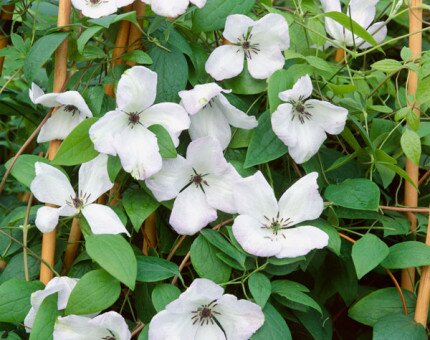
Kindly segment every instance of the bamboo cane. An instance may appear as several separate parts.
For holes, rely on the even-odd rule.
[[[42,260],[40,270],[40,281],[46,284],[52,279],[53,273],[45,263],[54,266],[54,262],[56,242],[56,230],[43,234],[41,258]],[[55,54],[54,79],[53,90],[55,92],[60,92],[64,87],[67,77],[67,61],[68,41],[66,38],[58,48]],[[59,0],[59,4],[57,26],[67,26],[70,22],[71,0]],[[54,140],[50,142],[48,150],[48,157],[51,161],[55,156],[61,143],[59,140]]]
[[[2,7],[0,15],[0,19],[6,21],[4,22],[8,22],[12,20],[15,7],[15,5],[6,5]],[[3,36],[0,32],[0,49],[2,49],[6,47],[8,42],[8,36]],[[0,57],[0,75],[2,74],[3,66],[5,57]],[[3,31],[8,31],[8,27],[5,27],[7,24],[3,27]]]
[[[421,57],[422,47],[422,12],[421,8],[422,4],[422,0],[411,0],[409,3],[409,31],[411,35],[409,37],[409,47],[412,53],[411,59],[415,59]],[[415,207],[418,205],[418,193],[414,186],[405,181],[404,206]],[[401,283],[403,288],[412,291],[414,290],[415,274],[415,268],[407,268],[402,270]],[[407,158],[405,170],[414,183],[418,187],[419,166]],[[417,88],[418,80],[418,74],[410,69],[408,75],[407,92],[409,96],[414,96]],[[415,234],[417,223],[416,216],[412,213],[406,213],[406,215],[411,224],[411,231]],[[419,118],[419,105],[414,101],[407,103],[413,109]]]
[[[128,41],[128,52],[139,49],[141,47],[140,40],[142,37],[142,33],[140,29],[134,25],[130,25],[130,29]],[[141,27],[143,27],[143,21],[145,13],[145,5],[142,1],[138,0],[136,0],[134,4],[133,3],[133,8],[136,12],[136,14],[137,20]],[[135,66],[135,62],[129,61],[128,60],[127,65],[131,66]]]
[[[336,50],[335,57],[335,62],[340,63],[344,61],[345,57],[345,50],[341,48],[339,48]]]

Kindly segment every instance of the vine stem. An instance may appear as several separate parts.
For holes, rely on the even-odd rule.
[[[23,255],[24,273],[26,281],[30,281],[29,271],[28,266],[28,250],[27,246],[28,240],[29,218],[33,201],[33,194],[30,194],[27,204],[24,221],[23,226]]]
[[[409,3],[409,47],[411,51],[411,59],[413,60],[421,58],[422,48],[422,0],[411,0]],[[409,159],[407,159],[405,169],[415,186],[406,181],[404,189],[404,204],[407,206],[416,207],[418,204],[418,186],[419,166]],[[402,276],[401,283],[402,287],[410,291],[414,291],[415,273],[415,268],[406,268],[402,270]],[[418,75],[415,71],[409,70],[408,72],[407,89],[408,96],[415,96],[418,83]],[[411,224],[411,231],[415,234],[417,225],[417,217],[411,212],[407,212],[406,215]],[[419,104],[415,100],[408,102],[408,106],[412,108],[419,119]]]
[[[0,19],[0,20],[5,21],[5,25],[2,27],[2,31],[5,32],[9,31],[10,27],[8,27],[9,23],[12,20],[15,7],[14,3],[10,5],[6,5],[1,8]],[[0,33],[0,49],[2,49],[6,47],[8,42],[8,37]],[[2,74],[3,66],[5,57],[0,57],[0,75]]]
[[[407,207],[387,206],[379,206],[380,209],[389,211],[393,211],[409,213],[420,213],[429,214],[430,212],[430,208],[414,207]]]

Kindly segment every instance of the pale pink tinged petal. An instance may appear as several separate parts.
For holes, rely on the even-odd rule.
[[[209,84],[196,85],[193,89],[186,91],[181,91],[178,93],[182,101],[181,102],[185,109],[190,115],[194,115],[206,106],[212,99],[220,94],[223,90],[220,86],[215,83],[207,83]]]
[[[222,147],[218,141],[210,137],[202,137],[190,143],[187,150],[187,159],[190,163],[191,167],[195,169],[197,173],[201,175],[206,174],[212,174],[217,175],[223,173],[227,168],[228,164],[224,157]]]
[[[283,16],[279,14],[269,13],[256,22],[251,32],[252,33],[251,42],[256,43],[263,44],[271,48],[275,48],[276,45],[282,50],[288,49],[290,44],[288,24],[286,20]]]
[[[313,220],[319,217],[323,210],[323,200],[318,190],[317,178],[319,173],[313,172],[303,177],[293,184],[282,196],[279,202],[279,208],[280,218],[289,219],[289,222],[293,225],[309,220]]]
[[[143,112],[140,116],[140,122],[146,127],[148,127],[157,124],[162,125],[169,133],[175,146],[179,146],[179,140],[178,138],[181,132],[189,128],[190,124],[190,119],[187,113],[184,108],[180,105],[175,103],[161,103],[150,107]]]
[[[108,156],[104,154],[101,154],[92,160],[81,165],[79,172],[79,196],[84,195],[87,199],[86,203],[92,203],[104,193],[112,188],[113,184],[110,180],[107,167],[108,161]]]
[[[236,182],[233,189],[235,202],[238,213],[242,215],[248,215],[253,217],[261,223],[267,222],[265,216],[269,218],[275,217],[278,212],[278,205],[273,190],[268,183],[261,172],[257,172],[256,174]]]
[[[247,36],[249,29],[253,26],[255,22],[250,18],[244,15],[238,14],[234,14],[228,16],[226,20],[225,27],[223,34],[224,38],[233,43],[237,43],[239,39],[242,40]]]
[[[55,323],[53,334],[53,340],[77,340],[100,339],[109,339],[112,335],[107,328],[95,327],[90,323],[91,319],[89,317],[74,315],[70,315],[65,317],[59,317]]]
[[[279,237],[282,247],[280,251],[276,256],[278,258],[291,258],[301,256],[308,254],[311,250],[316,249],[322,249],[328,245],[329,236],[323,231],[318,228],[311,226],[301,226],[303,227],[288,228],[281,233],[286,237]]]
[[[37,141],[39,143],[41,143],[53,140],[64,140],[77,125],[85,119],[81,116],[79,114],[65,111],[64,107],[60,107],[46,122],[42,127],[38,136]]]
[[[149,340],[173,340],[196,339],[195,335],[197,331],[199,326],[197,324],[193,325],[192,314],[182,313],[171,313],[165,310],[163,310],[154,316],[151,321],[149,325]],[[195,306],[196,308],[200,306]]]
[[[64,205],[71,197],[75,197],[75,193],[66,175],[54,167],[41,162],[35,162],[35,169],[36,175],[30,186],[32,192],[36,199],[42,202],[59,206]]]
[[[69,91],[62,93],[58,94],[57,99],[58,102],[63,105],[72,105],[76,107],[83,115],[87,117],[91,117],[93,116],[91,111],[88,106],[79,92],[75,91]]]
[[[252,57],[247,59],[247,63],[249,72],[253,78],[258,79],[266,79],[270,77],[275,71],[282,69],[285,63],[285,59],[281,51],[277,46],[273,47],[269,46],[261,46],[261,50],[257,53],[252,53]]]
[[[206,62],[205,67],[206,72],[210,74],[213,78],[219,81],[225,79],[233,78],[241,73],[243,69],[245,56],[242,48],[237,46],[231,45],[224,45],[216,48],[210,55]]]
[[[372,25],[368,28],[368,32],[371,34],[378,44],[382,43],[385,38],[386,38],[387,34],[387,27],[385,23],[383,22],[377,22]],[[366,42],[362,43],[362,39],[356,43],[359,47],[360,49],[364,49],[372,47],[372,45]]]
[[[158,15],[166,17],[177,17],[185,12],[189,4],[189,0],[177,0],[173,1],[169,0],[151,0],[151,9]]]
[[[195,5],[199,8],[203,8],[206,4],[207,0],[190,0],[190,4],[191,3]]]
[[[45,206],[40,208],[37,211],[35,223],[36,227],[43,233],[47,233],[50,232],[55,229],[58,224],[59,216],[59,209]]]
[[[249,116],[244,112],[238,109],[234,106],[226,99],[224,95],[220,94],[215,100],[215,105],[219,105],[224,115],[228,119],[229,124],[235,127],[245,129],[250,129],[255,128],[258,124],[256,118],[253,116]]]
[[[343,27],[338,23],[332,19],[328,18],[325,18],[325,27],[328,34],[334,39],[339,42],[343,41],[344,38],[343,33]],[[334,11],[337,12],[341,12],[341,7],[340,0],[320,0],[323,8],[324,13],[325,12],[330,12]]]
[[[294,146],[297,142],[297,132],[298,131],[294,130],[293,121],[295,119],[293,115],[293,106],[288,103],[279,105],[276,111],[272,114],[271,118],[271,122],[272,128],[274,132],[280,140],[284,142],[285,145],[290,146]]]
[[[260,221],[248,215],[240,215],[235,218],[232,228],[234,237],[246,252],[252,255],[263,257],[268,257],[276,255],[280,250],[280,244],[273,235],[272,231],[268,229],[264,229],[264,224]]]
[[[175,198],[179,193],[190,181],[192,175],[194,174],[191,166],[188,161],[179,155],[174,159],[164,159],[163,161],[161,170],[146,180],[145,182],[147,186],[158,201],[166,201]]]
[[[116,154],[116,150],[114,145],[115,135],[128,128],[129,123],[128,116],[124,113],[118,110],[114,110],[107,113],[90,127],[89,134],[92,141],[96,150],[103,153],[115,156]]]
[[[157,73],[154,72],[143,66],[134,66],[124,72],[118,84],[116,96],[117,96],[117,104],[119,109],[128,113],[134,112],[139,113],[150,107],[154,102],[156,97],[157,81]]]
[[[312,115],[312,120],[320,125],[327,133],[335,135],[340,134],[344,129],[346,121],[348,114],[348,110],[342,107],[334,105],[328,102],[324,101],[314,100],[312,99],[307,101],[305,105],[308,112]]]
[[[366,29],[367,29],[375,18],[376,14],[376,7],[378,0],[365,0],[367,1],[359,0],[351,0],[348,5],[347,14],[349,16],[361,26]]]
[[[310,97],[313,91],[313,87],[311,79],[308,74],[298,79],[296,83],[293,86],[293,88],[279,93],[279,98],[285,102],[292,101],[290,100],[297,101],[301,101]]]
[[[110,207],[98,204],[91,204],[86,206],[82,209],[82,213],[86,219],[91,229],[94,234],[117,234],[124,233],[130,236],[129,232],[127,230],[121,221],[118,216]]]
[[[108,312],[104,313],[95,317],[89,321],[90,324],[96,327],[108,329],[115,334],[117,340],[131,340],[131,333],[129,329],[127,324],[122,316],[116,312],[112,311]]]
[[[161,169],[162,163],[162,159],[159,150],[157,139],[153,133],[142,126],[137,125],[132,128],[127,128],[115,136],[114,144],[117,153],[121,161],[122,166],[126,172],[130,173],[132,177],[139,180],[143,180],[155,174]]]
[[[58,93],[54,93],[46,94],[44,92],[37,84],[33,83],[32,84],[29,93],[30,100],[35,104],[41,104],[47,107],[53,107],[58,106],[58,102],[56,100],[57,95],[58,97]]]
[[[206,324],[197,328],[197,331],[194,339],[197,340],[225,340],[226,338],[223,331],[221,329],[214,321],[213,325],[212,323]]]
[[[170,224],[177,233],[181,235],[193,235],[212,222],[217,218],[217,211],[207,203],[206,197],[201,188],[197,187],[193,184],[192,184],[178,195],[174,203],[169,222]]]

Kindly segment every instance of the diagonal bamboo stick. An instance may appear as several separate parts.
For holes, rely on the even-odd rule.
[[[411,0],[409,3],[409,33],[411,34],[409,37],[409,47],[412,53],[411,59],[416,59],[420,57],[422,52],[422,12],[421,8],[422,4],[422,0]],[[405,182],[404,201],[404,206],[415,207],[418,205],[418,193],[414,186],[407,182]],[[402,270],[401,283],[403,288],[412,291],[414,290],[415,276],[415,268],[407,268]],[[407,158],[405,169],[414,184],[418,187],[419,166]],[[409,96],[415,96],[418,82],[418,76],[416,72],[409,70],[407,88],[407,92]],[[417,223],[417,217],[412,213],[408,212],[406,215],[411,224],[411,231],[415,234]],[[414,101],[408,103],[409,107],[412,107],[419,119],[419,104]]]
[[[7,32],[9,29],[7,26],[9,21],[11,21],[13,17],[13,13],[15,8],[15,5],[11,4],[13,5],[6,5],[1,8],[0,17],[0,19],[5,21],[6,23],[3,28],[3,31]],[[2,49],[6,47],[8,42],[8,36],[3,36],[0,32],[0,49]],[[0,57],[0,75],[2,74],[3,66],[5,57]]]

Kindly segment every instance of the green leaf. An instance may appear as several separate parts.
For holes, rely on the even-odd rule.
[[[82,54],[87,43],[92,37],[103,29],[103,27],[99,26],[92,26],[83,31],[81,35],[79,37],[77,41],[77,45],[78,51],[81,55]]]
[[[259,117],[258,124],[251,139],[249,147],[247,151],[244,167],[247,168],[260,164],[265,163],[283,156],[288,150],[287,146],[275,135],[272,129],[270,117],[270,112],[266,111]]]
[[[389,249],[387,245],[376,236],[372,234],[367,233],[354,244],[352,248],[352,257],[358,278],[361,279],[365,275],[372,270],[378,265],[386,258],[389,253]]]
[[[122,199],[122,203],[127,214],[135,230],[139,231],[143,223],[160,205],[158,201],[157,201],[142,189],[133,189],[131,188],[126,190],[124,194]]]
[[[61,144],[56,155],[51,163],[54,165],[60,165],[69,166],[81,164],[90,161],[100,154],[94,149],[94,145],[89,136],[89,130],[92,124],[94,124],[97,118],[90,118],[84,120],[77,126],[73,130]]]
[[[248,95],[257,94],[265,91],[267,87],[267,84],[265,80],[254,79],[249,73],[247,63],[245,62],[243,71],[238,76],[224,81],[224,87],[232,90],[236,94]]]
[[[41,162],[49,164],[50,162],[45,158],[35,155],[24,154],[19,156],[12,169],[11,173],[15,178],[17,180],[21,183],[30,188],[31,183],[34,179],[36,174],[35,173],[35,162]],[[12,159],[11,159],[4,165],[7,170],[12,160]]]
[[[196,10],[193,17],[193,29],[199,31],[208,32],[221,29],[224,27],[227,16],[234,14],[245,14],[249,12],[255,4],[255,0],[234,0],[230,1],[220,0],[208,0],[205,6],[201,9]]]
[[[107,163],[109,177],[112,182],[115,182],[116,178],[121,170],[122,168],[121,162],[119,157],[117,156],[109,156],[108,161],[108,165]]]
[[[176,264],[167,260],[161,258],[150,256],[137,256],[137,280],[141,282],[155,282],[164,280],[174,276],[180,276],[179,268]]]
[[[40,71],[42,67],[49,59],[54,52],[65,39],[67,38],[68,34],[67,32],[62,32],[60,33],[55,33],[43,36],[35,42],[26,58],[24,65],[24,74],[28,81],[32,82]]]
[[[166,305],[173,301],[177,299],[182,292],[176,286],[169,284],[160,284],[155,287],[151,295],[153,304],[157,312],[159,312],[165,309]]]
[[[272,293],[277,294],[289,300],[312,308],[316,310],[322,314],[321,308],[317,302],[309,296],[304,293],[310,291],[306,287],[298,283],[292,281],[284,280],[272,281]]]
[[[282,69],[275,72],[268,80],[268,89],[267,89],[270,112],[273,113],[281,103],[283,103],[279,96],[280,92],[284,91],[293,87],[293,80],[294,80],[289,71],[285,70],[286,69]]]
[[[168,132],[162,125],[153,125],[148,128],[148,129],[156,135],[159,148],[160,154],[163,158],[176,158],[177,156],[177,152],[169,133]]]
[[[57,305],[58,293],[54,293],[44,299],[38,311],[33,324],[30,335],[30,340],[38,340],[42,339],[47,340],[53,340],[53,334],[54,326],[58,316],[60,316]]]
[[[418,85],[417,90],[415,94],[417,102],[421,104],[424,104],[430,101],[430,96],[428,95],[430,92],[430,76],[427,76],[427,77],[418,81]]]
[[[136,13],[135,11],[132,11],[121,14],[115,14],[95,19],[92,19],[88,20],[88,22],[101,26],[105,28],[109,28],[112,24],[123,20],[128,21],[132,23],[137,25],[138,24],[136,18]]]
[[[287,324],[284,319],[282,315],[268,302],[263,310],[265,318],[263,326],[251,337],[251,340],[292,340],[292,336]]]
[[[89,256],[110,274],[133,290],[134,290],[137,273],[137,261],[131,246],[121,235],[91,235],[86,237],[86,249]]]
[[[227,282],[230,277],[231,273],[231,268],[228,266],[220,259],[216,255],[217,249],[212,246],[203,236],[199,235],[193,242],[190,251],[191,262],[194,268],[200,277],[209,279],[217,283],[222,283]]]
[[[382,318],[374,325],[373,334],[373,340],[402,340],[406,339],[411,340],[424,340],[428,339],[425,328],[420,324],[414,321],[411,315],[406,316],[402,314],[391,314],[393,315],[388,315]]]
[[[342,207],[360,210],[372,210],[377,211],[379,207],[380,193],[378,186],[370,180],[359,178],[355,179],[348,179],[340,184],[334,185],[329,185],[326,190],[324,196],[325,194],[326,199],[334,203],[334,204]]]
[[[69,298],[65,312],[66,315],[76,314],[81,315],[96,313],[108,308],[113,305],[120,295],[121,291],[121,287],[120,282],[104,270],[102,269],[88,272],[80,279],[74,288]]]
[[[382,262],[382,266],[388,269],[399,269],[411,267],[416,267],[430,265],[430,246],[425,244],[421,242],[413,241],[408,241],[404,242],[398,243],[389,248],[389,254],[386,259]]]
[[[391,73],[396,72],[402,69],[403,67],[402,63],[397,60],[391,59],[383,59],[372,64],[371,67],[372,69],[381,71],[387,73]]]
[[[149,65],[153,63],[153,62],[150,56],[146,53],[141,50],[134,50],[132,51],[127,53],[122,56],[123,61],[129,61],[137,63],[135,64],[145,65]]]
[[[31,307],[30,299],[33,292],[43,289],[43,284],[38,281],[34,281],[28,282],[22,279],[13,278],[0,285],[0,322],[22,323],[24,319]]]
[[[249,277],[248,282],[248,286],[251,293],[255,301],[263,309],[271,294],[271,284],[269,279],[262,273],[256,272]]]
[[[387,315],[394,314],[399,314],[403,313],[402,303],[396,288],[391,287],[377,290],[363,297],[350,308],[348,313],[349,317],[363,324],[373,327],[377,321]],[[405,298],[408,312],[413,314],[415,306],[416,299],[413,293],[403,289],[403,294]]]
[[[416,164],[419,164],[419,162],[421,154],[421,141],[419,135],[414,131],[410,129],[406,128],[403,133],[400,141],[402,149],[406,156]]]

